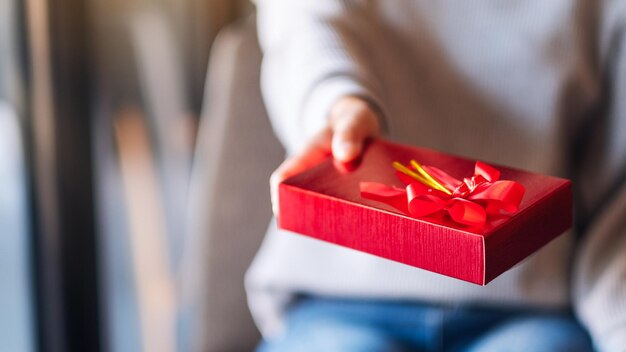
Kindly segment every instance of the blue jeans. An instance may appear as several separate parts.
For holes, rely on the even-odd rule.
[[[593,350],[589,336],[569,312],[539,311],[469,307],[450,307],[414,302],[368,301],[309,298],[303,298],[295,303],[287,313],[285,334],[274,340],[261,342],[258,352],[314,352],[411,351],[461,351],[484,352],[521,351],[541,352],[546,351],[552,352],[565,351],[572,352]]]

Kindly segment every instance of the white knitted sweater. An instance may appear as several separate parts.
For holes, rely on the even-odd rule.
[[[324,124],[330,105],[342,95],[361,95],[381,107],[387,138],[492,162],[574,179],[576,201],[576,230],[556,240],[485,287],[481,287],[330,244],[277,230],[272,223],[265,241],[246,278],[250,307],[264,335],[275,333],[281,328],[281,314],[295,292],[332,296],[423,300],[448,304],[473,304],[557,307],[572,305],[602,351],[626,351],[626,126],[626,1],[546,0],[438,0],[333,1],[329,0],[258,0],[259,37],[264,54],[262,70],[262,90],[277,135],[292,154]]]

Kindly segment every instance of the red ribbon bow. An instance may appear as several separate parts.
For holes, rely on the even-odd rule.
[[[408,184],[405,189],[374,182],[360,182],[360,189],[362,197],[386,203],[414,217],[424,217],[444,210],[457,223],[480,228],[484,226],[487,216],[509,215],[517,211],[525,191],[524,186],[517,182],[508,180],[500,180],[500,171],[487,164],[476,161],[474,175],[470,178],[464,178],[462,182],[441,170],[430,166],[423,166],[424,170],[450,192],[451,195],[416,181],[402,173],[398,173],[399,178]]]

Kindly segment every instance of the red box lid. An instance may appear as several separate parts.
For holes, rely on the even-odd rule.
[[[335,166],[331,157],[318,165],[288,179],[279,185],[279,210],[278,223],[280,228],[455,278],[482,285],[486,284],[570,228],[572,223],[572,206],[571,181],[563,179],[495,165],[501,172],[501,179],[518,181],[526,190],[518,211],[509,217],[489,218],[486,225],[480,229],[452,225],[443,217],[413,218],[386,204],[360,197],[359,182],[370,181],[403,187],[391,165],[394,160],[406,163],[412,159],[440,169],[459,179],[473,175],[475,161],[423,148],[410,147],[377,139],[368,145],[358,166],[349,173]]]

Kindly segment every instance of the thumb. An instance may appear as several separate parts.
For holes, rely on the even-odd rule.
[[[331,125],[333,130],[332,145],[332,154],[335,159],[342,162],[349,162],[359,157],[362,151],[365,140],[369,137],[378,136],[380,127],[376,114],[365,104],[365,108],[346,112],[346,113],[331,120]]]

